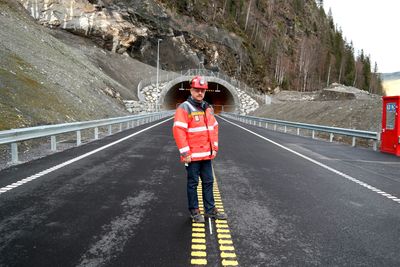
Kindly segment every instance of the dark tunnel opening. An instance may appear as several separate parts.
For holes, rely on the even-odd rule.
[[[217,83],[209,82],[208,84],[209,88],[207,90],[204,99],[206,101],[213,106],[215,113],[220,113],[221,111],[232,112],[235,110],[235,103],[234,98],[230,91],[225,87]],[[167,109],[175,109],[181,103],[187,100],[190,95],[190,89],[189,82],[185,81],[177,84],[170,88],[166,94],[164,100],[163,106]]]

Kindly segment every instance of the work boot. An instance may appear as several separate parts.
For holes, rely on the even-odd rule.
[[[221,220],[225,220],[227,219],[227,215],[226,214],[219,211],[218,210],[218,209],[214,207],[211,211],[205,214],[205,217],[217,219]]]
[[[193,222],[198,223],[204,223],[205,221],[204,216],[201,214],[200,213],[199,209],[194,209],[190,211],[191,213],[191,217]]]

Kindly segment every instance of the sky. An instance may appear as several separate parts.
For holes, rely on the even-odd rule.
[[[383,73],[400,72],[400,0],[324,0],[324,8],[327,14],[330,7],[331,9],[334,21],[342,30],[344,36],[348,43],[352,41],[356,52],[363,49],[365,55],[370,55],[372,69],[377,61],[378,67],[378,72]]]

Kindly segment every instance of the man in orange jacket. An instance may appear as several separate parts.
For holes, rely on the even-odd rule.
[[[195,76],[190,83],[190,90],[191,96],[177,108],[174,119],[173,134],[181,156],[181,161],[185,163],[187,174],[187,191],[189,211],[194,222],[204,222],[204,216],[200,213],[198,201],[197,188],[200,176],[202,181],[202,192],[205,211],[205,216],[210,218],[223,219],[228,218],[225,214],[220,212],[215,206],[213,191],[213,184],[214,180],[211,162],[217,155],[218,147],[218,123],[215,118],[211,107],[204,99],[206,89],[208,89],[208,85],[204,78],[200,76]]]

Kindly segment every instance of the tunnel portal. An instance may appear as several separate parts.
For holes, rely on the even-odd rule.
[[[204,99],[206,101],[213,106],[215,113],[220,113],[221,111],[232,112],[234,111],[237,105],[235,105],[235,99],[231,92],[224,86],[218,83],[208,81],[208,87],[209,87],[206,91]],[[190,90],[189,81],[182,81],[172,86],[165,95],[164,99],[162,103],[165,109],[175,109],[181,103],[187,100],[190,95]]]

